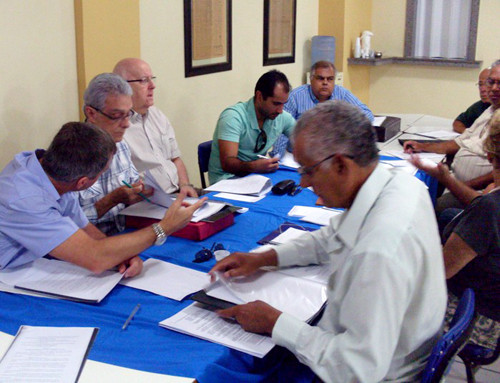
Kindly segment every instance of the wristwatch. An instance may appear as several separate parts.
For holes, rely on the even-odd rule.
[[[165,242],[167,238],[167,236],[163,228],[158,223],[154,223],[152,226],[153,229],[156,236],[156,240],[154,243],[154,245],[159,246],[163,245]]]

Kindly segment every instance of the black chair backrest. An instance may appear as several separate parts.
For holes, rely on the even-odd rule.
[[[201,143],[198,146],[198,161],[200,176],[201,183],[203,189],[207,187],[204,173],[208,172],[209,161],[210,157],[211,151],[212,140]]]

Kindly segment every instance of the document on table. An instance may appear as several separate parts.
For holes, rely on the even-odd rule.
[[[41,258],[27,264],[13,269],[5,269],[0,272],[0,282],[18,289],[23,289],[66,299],[90,303],[99,303],[119,282],[124,275],[113,271],[106,271],[97,275],[88,270],[73,264],[63,261],[52,259]]]
[[[207,295],[237,304],[248,303],[256,300],[260,300],[265,302],[279,310],[290,314],[303,321],[307,321],[314,317],[326,301],[326,285],[307,279],[300,278],[287,274],[280,273],[279,271],[259,271],[251,276],[226,279],[219,273],[218,280],[205,290]]]
[[[266,355],[274,346],[270,337],[244,331],[238,323],[234,321],[221,318],[216,313],[204,308],[205,306],[199,303],[194,303],[173,316],[161,321],[159,325],[168,329],[194,336],[238,350],[260,358]]]
[[[435,163],[439,163],[440,162],[444,159],[445,155],[445,154],[434,153],[420,152],[421,153],[417,153],[420,158],[430,160]],[[407,160],[411,158],[411,155],[408,153],[406,153],[402,150],[388,150],[384,152],[389,156],[397,157],[398,158]]]
[[[221,192],[214,195],[215,197],[234,200],[251,203],[255,203],[255,202],[259,201],[265,197],[265,195],[255,196],[246,195],[240,194],[225,193]]]
[[[342,214],[343,210],[332,209],[328,208],[320,207],[294,206],[288,213],[289,216],[302,217],[301,220],[307,222],[313,223],[324,226],[328,225],[332,217]]]
[[[423,132],[412,133],[408,132],[409,134],[413,134],[418,136],[431,138],[434,139],[447,140],[451,140],[459,136],[461,134],[450,130],[449,131],[445,130],[425,131],[425,128],[418,128]]]
[[[277,245],[285,243],[292,241],[306,233],[306,231],[299,229],[291,227],[289,227],[284,231],[276,237],[272,239],[272,240],[268,243]]]
[[[210,278],[206,273],[155,259],[150,258],[144,262],[143,269],[140,275],[121,281],[120,284],[130,287],[147,291],[179,301],[188,295],[205,288],[210,284]]]
[[[205,189],[207,191],[215,191],[236,194],[259,196],[267,194],[272,189],[272,181],[267,177],[257,174],[253,174],[244,177],[240,177],[222,180],[212,185]]]
[[[76,382],[79,377],[98,331],[98,328],[72,327],[43,327],[21,326],[15,338],[0,362],[0,381],[12,383],[19,382],[50,382],[57,383]]]
[[[146,201],[142,201],[135,204],[131,205],[120,211],[120,215],[136,216],[161,220],[165,215],[167,208],[157,204]],[[198,222],[209,217],[223,209],[225,205],[224,203],[207,201],[200,208],[196,210],[190,222]],[[186,203],[195,203],[197,199],[191,199],[185,198]]]
[[[295,160],[292,153],[285,151],[285,154],[281,158],[279,162],[280,165],[291,168],[296,169],[298,169],[300,166]]]

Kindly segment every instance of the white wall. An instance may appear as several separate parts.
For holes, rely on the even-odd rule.
[[[375,113],[420,113],[434,115],[449,118],[454,118],[479,98],[476,85],[479,69],[424,66],[396,65],[372,67],[370,79],[370,100],[369,105]],[[406,1],[402,0],[373,0],[372,24],[374,35],[374,49],[383,51],[385,57],[396,56],[402,57],[404,48],[404,36]],[[500,13],[500,0],[481,0],[480,8],[476,55],[476,60],[483,60],[482,69],[488,66],[494,61],[500,58],[500,31],[498,21]]]
[[[148,0],[141,2],[141,46],[142,58],[150,63],[153,73],[157,76],[155,104],[167,115],[173,125],[192,181],[196,185],[200,185],[197,162],[197,145],[201,142],[211,139],[218,116],[224,108],[239,101],[245,101],[252,96],[256,80],[266,71],[275,68],[285,73],[294,87],[302,84],[305,80],[304,74],[310,64],[310,38],[318,33],[318,0],[297,0],[296,59],[294,64],[263,67],[263,0],[232,0],[232,49],[232,71],[222,72],[188,78],[184,78],[184,42],[183,1]]]
[[[14,154],[20,151],[46,147],[55,133],[64,122],[78,120],[78,104],[73,1],[65,0],[40,1],[36,0],[0,0],[0,50],[2,58],[0,62],[0,170],[12,159]]]

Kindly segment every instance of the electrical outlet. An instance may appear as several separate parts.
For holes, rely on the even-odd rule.
[[[335,85],[338,85],[343,86],[343,72],[337,72],[335,78]]]

